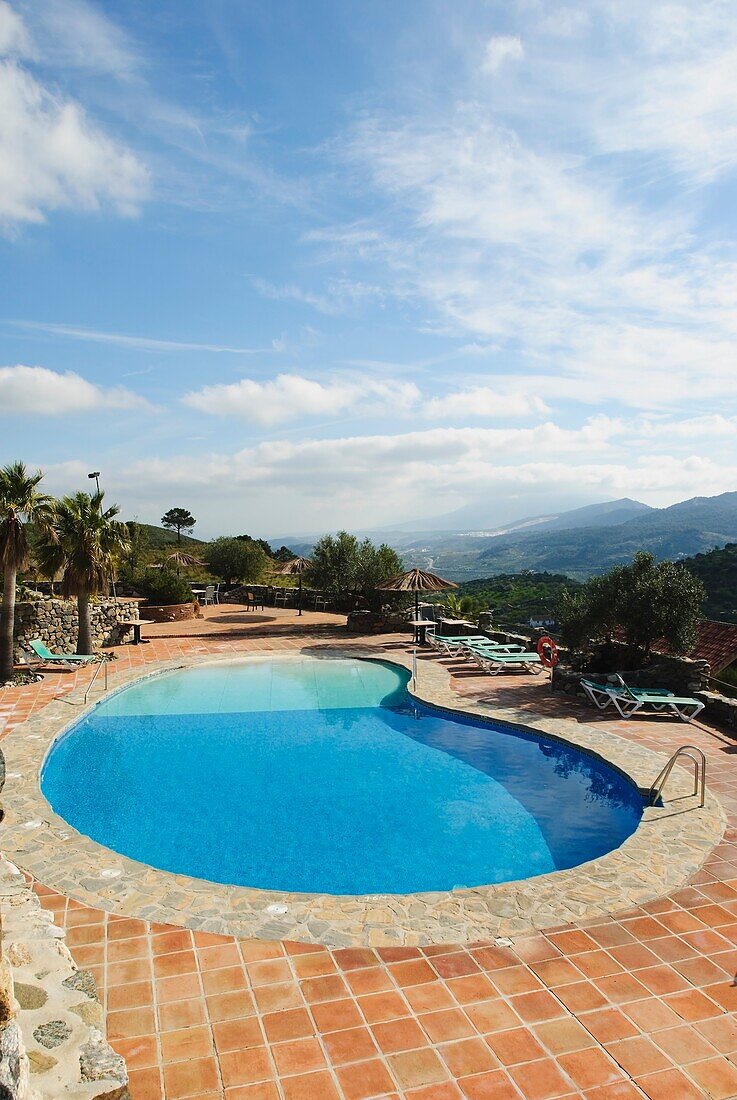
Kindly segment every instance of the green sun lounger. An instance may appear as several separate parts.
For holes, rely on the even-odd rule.
[[[48,649],[45,644],[38,640],[31,640],[30,645],[42,664],[86,664],[96,659],[94,655],[62,654],[55,654]]]
[[[621,718],[631,718],[645,709],[661,713],[666,712],[685,721],[693,720],[705,708],[703,703],[690,697],[678,697],[666,689],[630,688],[622,678],[618,677],[619,683],[605,685],[595,684],[590,681],[581,681],[583,688],[600,709],[605,709],[609,702],[613,703]],[[601,699],[602,695],[608,695],[608,700]],[[598,694],[600,701],[595,698]]]

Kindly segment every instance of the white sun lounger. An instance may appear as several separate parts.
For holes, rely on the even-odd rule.
[[[600,685],[588,680],[580,682],[586,693],[599,709],[606,709],[610,702],[614,705],[621,718],[630,718],[644,710],[663,713],[668,712],[684,721],[692,721],[704,708],[704,703],[689,697],[678,697],[666,689],[631,688],[619,677],[619,683],[615,684]]]
[[[468,650],[482,669],[492,675],[497,675],[506,669],[520,669],[537,675],[543,667],[541,659],[537,652],[504,652]]]

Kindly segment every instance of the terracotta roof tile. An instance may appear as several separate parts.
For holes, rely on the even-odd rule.
[[[708,620],[701,620],[697,628],[697,642],[689,656],[694,659],[707,661],[710,666],[712,675],[717,675],[737,659],[737,624]],[[667,652],[667,646],[658,644],[658,649],[662,652]]]

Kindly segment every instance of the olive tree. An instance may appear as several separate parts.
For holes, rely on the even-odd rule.
[[[702,583],[682,565],[670,561],[656,562],[652,554],[642,551],[637,553],[630,564],[616,566],[607,574],[592,578],[576,591],[563,593],[555,615],[566,644],[578,649],[587,641],[607,640],[614,634],[621,634],[633,655],[646,659],[656,641],[663,639],[674,653],[687,653],[695,644],[697,626],[705,593]]]
[[[231,537],[221,537],[212,541],[207,547],[204,555],[213,574],[220,577],[227,583],[239,582],[252,583],[260,580],[269,565],[269,559],[262,547],[251,539]]]

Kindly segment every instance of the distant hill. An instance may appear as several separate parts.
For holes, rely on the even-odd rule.
[[[649,550],[659,559],[679,559],[701,553],[737,540],[737,492],[712,497],[697,497],[663,509],[653,509],[612,527],[588,526],[555,531],[513,534],[497,538],[479,554],[478,572],[517,572],[523,569],[550,570],[581,578],[604,571],[616,564],[629,561],[638,550]]]
[[[171,531],[162,527],[158,526],[140,523],[137,521],[128,521],[131,522],[136,522],[147,534],[151,547],[158,550],[161,546],[177,545],[177,536],[176,531]],[[205,545],[203,541],[192,537],[182,533],[181,540],[181,546],[200,546]]]
[[[531,619],[545,619],[553,617],[554,607],[563,590],[572,590],[578,587],[578,582],[566,576],[547,572],[525,572],[516,574],[501,574],[496,576],[460,583],[458,595],[473,597],[482,601],[486,607],[494,612],[494,620],[502,625],[525,624]]]
[[[737,623],[737,543],[729,543],[725,547],[682,560],[683,564],[703,582],[707,593],[704,609],[705,617],[720,621]]]

